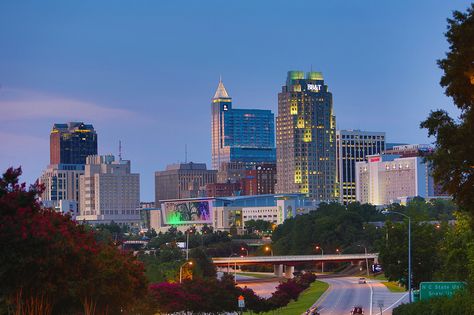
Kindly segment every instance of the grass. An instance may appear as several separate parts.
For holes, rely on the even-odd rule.
[[[271,273],[265,274],[261,273],[243,272],[237,272],[237,275],[247,276],[256,278],[261,279],[274,278],[275,276],[275,275]]]
[[[275,313],[279,315],[290,315],[301,314],[311,307],[320,297],[328,288],[329,284],[325,283],[317,280],[311,284],[310,287],[301,293],[297,301],[291,301],[287,306],[280,309],[274,312],[262,313],[265,315],[270,315]],[[246,312],[245,314],[251,314]]]
[[[404,287],[400,287],[396,282],[387,281],[385,282],[380,282],[383,284],[392,292],[406,292],[406,289]]]
[[[387,281],[388,280],[383,273],[380,274],[375,276],[370,276],[366,278],[372,279],[384,281]]]
[[[388,280],[383,273],[376,276],[371,276],[367,278],[371,279],[380,280],[382,284],[386,286],[391,292],[399,293],[402,292],[406,292],[406,290],[404,287],[400,287],[397,282],[392,281],[388,281]]]

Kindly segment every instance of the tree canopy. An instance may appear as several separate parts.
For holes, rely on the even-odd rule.
[[[453,18],[448,20],[448,29],[445,35],[450,46],[445,58],[438,61],[438,65],[444,72],[440,82],[441,86],[445,88],[445,94],[453,99],[454,103],[461,112],[459,119],[454,119],[444,110],[432,111],[427,119],[421,123],[421,127],[428,129],[428,135],[436,137],[435,152],[426,158],[431,162],[434,178],[442,187],[447,192],[452,195],[462,210],[467,211],[474,215],[474,140],[474,89],[474,3],[465,13],[457,11],[453,12]]]
[[[94,233],[89,229],[72,221],[70,217],[42,207],[36,199],[42,188],[34,184],[27,190],[24,184],[18,184],[21,169],[9,168],[0,179],[0,245],[0,308],[12,310],[17,314],[66,314],[82,312],[86,314],[100,313],[109,314],[132,311],[141,296],[146,295],[147,287],[142,265],[130,254],[121,252],[111,243],[97,242]]]

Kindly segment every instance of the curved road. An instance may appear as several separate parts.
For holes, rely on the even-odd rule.
[[[391,314],[393,308],[403,302],[407,302],[408,297],[406,293],[391,293],[384,285],[377,281],[369,280],[367,284],[359,284],[357,277],[343,277],[339,278],[320,278],[319,280],[326,282],[331,286],[329,288],[314,305],[320,308],[321,315],[333,315],[350,314],[351,309],[356,305],[362,306],[366,315],[373,315],[380,314],[380,310],[379,306],[382,305],[382,314]]]

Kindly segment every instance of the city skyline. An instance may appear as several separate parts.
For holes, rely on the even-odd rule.
[[[31,184],[47,166],[49,158],[49,131],[55,122],[82,121],[93,124],[99,135],[99,154],[118,153],[118,142],[122,139],[124,159],[133,160],[133,171],[141,174],[142,200],[153,200],[153,174],[167,165],[185,159],[184,146],[188,146],[188,161],[205,162],[210,166],[209,104],[221,73],[231,95],[241,108],[269,109],[276,113],[277,95],[286,72],[296,69],[322,71],[334,94],[334,108],[337,119],[337,129],[356,129],[387,132],[387,142],[428,143],[425,131],[419,130],[418,125],[432,110],[440,107],[452,112],[452,101],[445,97],[438,83],[442,72],[436,67],[436,59],[442,58],[449,47],[442,34],[445,30],[445,20],[454,9],[464,9],[466,1],[381,4],[368,1],[361,4],[331,4],[298,2],[294,11],[276,5],[269,13],[265,2],[253,5],[249,3],[234,4],[232,18],[217,15],[223,7],[215,3],[181,5],[173,4],[115,8],[110,1],[95,5],[98,12],[90,12],[91,3],[78,4],[73,8],[65,4],[55,4],[53,13],[47,14],[54,5],[50,3],[32,4],[0,3],[0,38],[4,44],[0,54],[0,135],[2,172],[10,166],[23,166],[23,180]],[[307,50],[296,51],[294,47],[282,47],[280,40],[285,39],[291,44],[292,28],[287,25],[292,19],[297,21],[302,34],[309,37]],[[217,36],[226,36],[230,49],[212,51],[211,45]],[[178,22],[172,32],[167,29],[174,17]],[[316,34],[322,39],[312,42],[311,34]],[[106,19],[102,20],[105,10],[112,10]],[[160,50],[167,45],[172,48],[167,53]],[[196,11],[198,17],[190,18]]]

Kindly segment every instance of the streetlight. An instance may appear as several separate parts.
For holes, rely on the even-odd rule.
[[[413,302],[412,301],[411,292],[411,280],[412,276],[411,257],[411,218],[407,215],[403,213],[394,211],[393,211],[386,210],[382,212],[385,214],[391,213],[398,214],[408,219],[408,280],[407,278],[408,285],[409,299],[409,303]]]
[[[234,282],[237,283],[236,278],[236,263],[234,260]],[[228,257],[230,258],[234,256],[238,256],[237,254],[233,253]],[[229,273],[230,266],[230,262],[228,262],[227,271]]]
[[[242,252],[243,251],[246,251],[246,256],[249,256],[249,252],[248,249],[244,248],[246,247],[241,247]]]
[[[321,256],[324,256],[324,252],[322,247],[318,246],[314,247],[317,249],[315,250],[321,250]],[[322,262],[321,269],[322,267],[321,273],[324,273],[324,261],[322,261]]]
[[[268,246],[267,246],[263,249],[266,251],[270,251],[271,252],[271,256],[274,256],[272,248],[271,248]]]
[[[185,263],[181,265],[180,269],[179,282],[182,283],[182,270],[185,265],[189,264],[191,267],[193,264],[193,262],[192,261],[189,261],[185,262]]]
[[[368,259],[367,254],[367,248],[364,246],[360,245],[356,245],[356,246],[364,248],[365,254],[366,265],[367,277],[369,277]]]
[[[341,253],[339,249],[337,247],[336,249],[336,253],[340,255]]]

